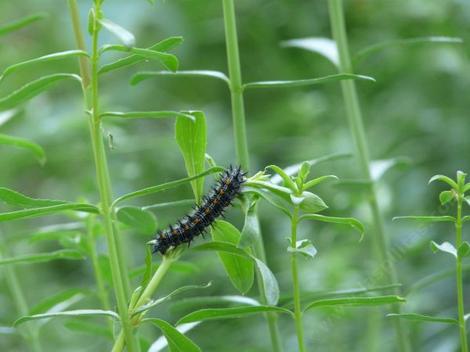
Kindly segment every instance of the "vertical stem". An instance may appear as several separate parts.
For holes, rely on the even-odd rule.
[[[90,86],[83,86],[87,108],[91,113],[89,123],[92,145],[101,204],[101,212],[104,224],[108,247],[111,271],[115,296],[127,347],[129,352],[137,351],[137,344],[129,317],[128,313],[127,300],[129,283],[123,257],[120,250],[120,246],[113,225],[113,211],[111,207],[111,185],[101,129],[101,121],[99,113],[99,88],[98,75],[99,53],[98,45],[99,29],[99,24],[97,16],[101,14],[100,2],[96,1],[94,9],[94,16],[92,26],[92,38],[91,71],[89,66],[82,62],[80,62],[81,73],[90,78]],[[84,41],[79,21],[79,17],[76,0],[69,0],[71,15],[73,23],[73,27],[79,48],[83,50]]]
[[[235,9],[233,0],[222,0],[223,7],[226,47],[229,73],[233,123],[234,129],[234,137],[238,162],[247,173],[250,168],[250,162],[248,150],[243,93],[243,86],[241,73]],[[268,313],[266,316],[268,323],[273,352],[278,352],[282,351],[280,336],[277,321],[277,316],[273,313]],[[263,240],[260,232],[254,250],[254,254],[263,261],[266,262]],[[264,304],[266,301],[265,289],[258,274],[257,276],[257,283],[260,294],[261,300]]]
[[[389,244],[384,229],[384,225],[378,202],[376,188],[370,172],[370,162],[367,142],[361,110],[354,80],[343,80],[341,84],[349,124],[356,147],[356,154],[359,162],[360,170],[364,179],[370,182],[369,195],[369,204],[372,215],[373,223],[376,233],[374,238],[386,281],[393,283],[397,283],[397,274],[389,253]],[[340,65],[339,69],[341,73],[353,73],[353,69],[349,52],[347,36],[345,28],[344,13],[343,11],[342,0],[329,0],[329,12],[332,31],[338,50]],[[398,342],[398,347],[399,351],[409,351],[410,349],[408,338],[403,330],[400,319],[393,320]],[[393,305],[393,312],[399,312],[399,305]],[[396,287],[395,292],[399,294],[400,290]]]
[[[463,287],[462,257],[458,255],[456,262],[456,279],[457,289],[458,311],[459,328],[461,347],[461,352],[468,352],[468,348],[466,328],[464,304]],[[461,246],[463,241],[462,236],[462,202],[463,194],[458,196],[457,220],[456,225],[456,246],[457,250]]]
[[[297,254],[293,251],[291,254],[291,266],[293,285],[294,310],[296,331],[297,335],[298,342],[299,352],[304,352],[306,351],[304,343],[304,334],[302,320],[302,314],[300,298],[300,290],[298,274],[297,259]],[[291,221],[291,246],[294,250],[296,247],[297,237],[297,227],[299,211],[299,207],[295,205]]]

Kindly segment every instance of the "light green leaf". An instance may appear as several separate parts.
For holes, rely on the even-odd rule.
[[[270,169],[277,173],[282,179],[283,181],[283,186],[288,188],[293,192],[297,192],[298,190],[296,185],[289,175],[286,174],[284,170],[279,167],[275,165],[270,165],[266,167],[266,169]]]
[[[95,336],[104,337],[108,339],[113,339],[113,334],[107,326],[100,324],[94,323],[87,321],[71,320],[63,324],[66,328],[72,331],[82,333],[89,334]]]
[[[365,48],[356,53],[353,58],[353,62],[358,62],[362,60],[366,57],[377,52],[387,48],[394,47],[398,47],[412,45],[428,43],[441,43],[460,44],[464,42],[461,38],[440,36],[431,36],[429,37],[423,37],[409,38],[394,40],[389,41],[375,44]]]
[[[191,322],[213,320],[224,319],[243,318],[243,317],[259,313],[273,312],[274,313],[284,313],[289,314],[293,317],[293,313],[289,310],[284,308],[273,306],[241,306],[243,307],[219,308],[213,308],[203,309],[190,313],[179,320],[177,324],[187,323]]]
[[[325,299],[317,300],[309,304],[304,308],[304,312],[313,308],[324,307],[339,306],[371,306],[382,305],[405,302],[405,299],[399,296],[393,295],[385,295],[387,296],[365,297],[348,297]]]
[[[454,198],[455,191],[451,190],[447,190],[449,191],[443,191],[439,194],[439,198],[441,205],[445,205],[446,204]]]
[[[170,76],[193,77],[206,77],[215,78],[224,81],[228,85],[230,85],[230,81],[227,76],[223,73],[218,71],[202,70],[184,70],[180,71],[173,72],[169,71],[145,71],[136,73],[131,79],[131,84],[135,85],[143,81],[156,76]]]
[[[38,95],[49,88],[49,87],[57,82],[64,80],[69,79],[75,80],[81,83],[81,78],[75,74],[61,73],[44,76],[25,85],[5,97],[0,98],[0,110],[7,110],[15,107],[22,103],[27,101]]]
[[[114,318],[115,320],[119,320],[119,316],[116,312],[107,310],[93,309],[81,309],[77,310],[65,311],[60,312],[48,313],[32,315],[28,316],[24,316],[18,319],[14,322],[14,326],[17,326],[31,320],[45,319],[57,317],[73,317],[96,316],[102,316]]]
[[[257,241],[261,241],[261,235],[260,226],[257,214],[256,208],[256,204],[251,205],[253,206],[247,207],[245,215],[244,225],[241,233],[241,237],[239,243],[239,247],[243,248],[252,247]]]
[[[165,350],[168,345],[168,343],[165,337],[161,336],[153,342],[147,352],[159,352],[163,350]],[[196,323],[192,323],[177,325],[176,328],[180,333],[184,334],[188,332],[200,324],[199,322],[194,322]],[[170,348],[173,346],[169,346]]]
[[[395,217],[392,219],[393,221],[398,220],[412,220],[420,222],[428,223],[433,222],[456,222],[455,218],[451,216],[397,216],[399,217]]]
[[[317,253],[317,250],[313,245],[311,241],[307,239],[303,239],[296,242],[296,245],[294,249],[291,245],[287,247],[287,251],[290,253],[297,253],[302,255],[309,259],[313,259]],[[289,240],[290,242],[290,237]]]
[[[88,56],[87,52],[80,50],[67,50],[69,51],[58,52],[46,55],[36,58],[25,61],[9,66],[5,69],[0,77],[0,80],[2,80],[7,76],[16,71],[25,67],[36,64],[45,62],[59,60],[72,57]]]
[[[300,209],[307,213],[315,213],[319,212],[328,208],[328,207],[325,203],[320,197],[313,193],[307,191],[303,191],[301,195],[302,200],[300,204]]]
[[[272,205],[282,211],[286,216],[290,218],[291,216],[290,210],[288,209],[289,203],[286,202],[284,198],[260,188],[256,188],[247,186],[242,186],[242,193],[253,193],[259,196],[267,201]]]
[[[187,172],[190,177],[196,176],[204,171],[205,156],[207,141],[207,129],[205,115],[201,112],[195,112],[197,111],[188,113],[195,117],[196,121],[192,122],[185,118],[177,117],[176,122],[175,137],[184,159]],[[196,200],[200,200],[203,194],[204,179],[194,179],[191,184]]]
[[[305,38],[293,39],[281,42],[281,47],[291,47],[304,49],[308,51],[320,54],[322,56],[331,62],[334,66],[339,67],[339,62],[337,46],[335,41],[329,38],[315,37]]]
[[[135,38],[133,34],[124,28],[108,19],[103,18],[98,20],[99,23],[106,29],[113,34],[127,47],[131,47],[135,45]]]
[[[34,155],[41,165],[44,165],[46,161],[46,156],[43,148],[39,145],[29,140],[23,138],[15,137],[3,134],[0,134],[0,145],[8,145],[16,147],[25,149],[29,151]]]
[[[116,213],[117,219],[122,223],[130,227],[139,233],[146,235],[154,234],[157,228],[157,222],[155,216],[151,212],[143,210],[139,207],[135,207],[127,206],[118,209]]]
[[[0,25],[0,36],[2,36],[10,33],[25,27],[39,20],[43,19],[47,17],[47,13],[42,12],[24,17],[5,24]]]
[[[157,193],[166,190],[174,188],[187,183],[193,180],[215,173],[223,171],[224,169],[220,167],[213,167],[197,175],[178,180],[165,183],[160,185],[149,187],[133,192],[124,195],[119,197],[113,202],[112,206],[115,207],[119,203],[125,200],[145,196]]]
[[[64,249],[53,252],[22,255],[18,255],[14,257],[0,259],[0,265],[15,264],[33,264],[49,262],[50,261],[62,259],[67,260],[80,260],[85,259],[80,252],[74,250]]]
[[[69,289],[54,295],[47,297],[43,300],[30,309],[29,314],[33,315],[47,312],[63,310],[70,306],[70,302],[76,303],[80,300],[85,297],[83,290],[74,288],[75,289]]]
[[[156,326],[160,329],[167,340],[171,352],[201,352],[201,349],[193,342],[174,327],[170,324],[160,319],[152,318],[150,319],[145,319],[141,322],[147,322],[151,323]]]
[[[442,323],[449,324],[454,324],[458,325],[458,320],[452,318],[438,317],[427,316],[425,315],[413,313],[391,313],[386,315],[386,317],[405,319],[408,320],[422,322]]]
[[[30,218],[53,214],[68,210],[72,210],[76,211],[92,213],[99,213],[99,209],[94,206],[89,204],[79,203],[66,203],[62,204],[27,209],[8,212],[0,213],[0,222],[13,220],[25,218]]]
[[[429,184],[437,180],[442,182],[446,183],[453,188],[453,189],[458,190],[458,186],[457,183],[448,177],[444,175],[435,175],[428,181],[428,185]]]
[[[62,204],[66,204],[67,202],[59,200],[39,199],[32,198],[10,189],[4,187],[0,187],[0,199],[7,204],[24,208],[44,207]]]
[[[119,59],[109,64],[107,64],[101,67],[98,72],[100,74],[105,73],[122,68],[134,65],[140,62],[145,61],[146,57],[139,55],[133,54],[123,58]],[[183,39],[182,37],[170,37],[157,43],[150,47],[145,49],[158,52],[165,52],[182,43]]]
[[[352,227],[360,233],[360,241],[363,238],[365,230],[364,226],[361,222],[354,218],[346,217],[334,217],[326,216],[318,214],[307,214],[303,215],[299,218],[299,222],[305,220],[310,220],[330,223],[334,223],[348,225]]]
[[[303,185],[303,189],[306,190],[315,186],[323,182],[330,180],[339,180],[339,178],[337,176],[333,175],[325,175],[311,180],[307,182]]]
[[[254,264],[252,260],[227,253],[219,252],[218,254],[224,266],[226,272],[230,280],[236,289],[243,294],[249,291],[253,284],[254,278]],[[241,236],[240,231],[231,224],[223,220],[219,220],[215,224],[211,232],[214,240],[217,241],[232,243],[236,247],[239,243]]]
[[[186,118],[192,121],[196,121],[195,120],[194,116],[187,114],[179,112],[173,111],[136,111],[132,112],[105,112],[100,114],[100,117],[104,118],[107,117],[127,119],[158,119],[173,118],[177,117]]]
[[[438,252],[439,251],[450,254],[456,258],[457,258],[457,251],[454,246],[450,243],[448,242],[444,242],[440,244],[435,243],[437,242],[431,241],[431,248],[434,253]]]
[[[458,256],[459,258],[463,258],[469,255],[470,253],[470,244],[466,241],[464,241],[460,246],[457,251]]]

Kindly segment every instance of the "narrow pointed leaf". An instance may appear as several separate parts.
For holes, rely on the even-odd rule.
[[[49,262],[50,261],[63,259],[66,260],[81,260],[85,259],[80,252],[74,250],[64,249],[53,252],[45,253],[39,253],[27,255],[18,255],[14,257],[8,258],[4,258],[0,259],[0,265],[15,264],[33,264]]]
[[[296,185],[289,175],[285,173],[285,171],[281,168],[275,165],[270,165],[265,168],[267,169],[271,169],[275,172],[282,178],[283,182],[283,186],[289,188],[293,192],[297,192],[297,187]]]
[[[444,175],[435,175],[428,181],[428,185],[429,184],[435,181],[440,181],[446,183],[453,188],[453,189],[458,190],[458,186],[457,183],[450,178]]]
[[[293,39],[281,42],[281,47],[289,47],[300,48],[312,52],[319,54],[331,62],[334,66],[339,67],[339,60],[337,47],[335,41],[329,38],[315,37],[305,38]]]
[[[366,297],[347,297],[327,299],[323,299],[315,301],[309,304],[304,308],[304,312],[313,308],[323,307],[340,306],[371,306],[382,305],[405,302],[405,299],[401,297],[393,295],[386,295],[388,296]]]
[[[470,246],[469,242],[465,241],[460,245],[460,246],[457,251],[457,252],[459,258],[463,258],[469,255],[470,253]]]
[[[81,82],[81,79],[78,75],[65,73],[59,73],[42,77],[23,86],[5,97],[0,98],[0,110],[5,110],[13,108],[29,100],[38,95],[44,91],[48,89],[54,84],[60,81],[65,80],[71,79],[76,81]]]
[[[163,350],[168,346],[168,342],[164,336],[160,336],[157,340],[154,341],[148,350],[148,352],[159,352]],[[190,331],[191,330],[200,324],[199,322],[194,322],[196,323],[191,323],[178,325],[176,326],[176,330],[183,334]]]
[[[182,118],[186,118],[192,121],[196,121],[195,120],[194,116],[184,113],[173,111],[136,111],[132,112],[105,112],[99,115],[104,118],[106,117],[126,119],[160,119],[181,117]]]
[[[287,251],[290,253],[296,253],[300,254],[309,259],[313,259],[317,253],[317,251],[310,240],[306,239],[302,240],[296,241],[296,245],[294,249],[291,245],[287,247]]]
[[[452,318],[440,317],[436,317],[419,314],[413,313],[391,313],[386,315],[386,317],[393,318],[398,318],[403,319],[420,322],[442,323],[447,324],[454,324],[458,325],[458,320]]]
[[[227,76],[223,73],[218,71],[202,70],[186,70],[184,71],[178,71],[174,72],[166,71],[147,71],[139,72],[131,78],[131,84],[135,85],[145,80],[158,76],[169,76],[192,77],[206,77],[215,78],[223,81],[228,85],[230,85],[230,81]]]
[[[75,310],[59,312],[39,314],[29,316],[25,316],[18,319],[14,322],[14,326],[17,326],[31,320],[45,319],[57,317],[74,317],[99,316],[110,317],[116,320],[119,320],[119,315],[113,311],[96,309],[78,309],[80,310]]]
[[[242,318],[254,314],[271,312],[276,313],[285,313],[293,315],[291,311],[284,308],[272,306],[241,306],[243,307],[219,308],[214,308],[202,309],[191,313],[185,316],[178,321],[178,324],[201,321],[224,319]]]
[[[373,78],[368,76],[352,74],[336,74],[323,77],[310,79],[291,80],[277,81],[269,81],[253,82],[244,84],[243,87],[244,89],[267,88],[281,88],[298,87],[309,86],[333,82],[350,79],[365,80],[375,82]]]
[[[450,254],[456,258],[457,258],[457,251],[455,247],[450,243],[448,242],[444,242],[440,244],[437,243],[433,241],[431,241],[431,248],[435,254],[438,250],[439,251]]]
[[[43,19],[48,16],[47,15],[46,13],[40,12],[42,13],[38,13],[21,18],[5,24],[1,24],[0,27],[0,36],[2,36],[23,28],[39,20]]]
[[[330,180],[336,181],[340,179],[337,176],[333,175],[325,175],[311,180],[304,184],[304,185],[303,189],[306,190],[315,186],[323,182]]]
[[[456,222],[455,218],[451,216],[399,216],[393,218],[393,221],[398,220],[411,220],[425,223],[440,222]]]
[[[43,148],[39,145],[29,140],[23,138],[15,137],[3,134],[0,134],[0,145],[8,145],[28,150],[30,152],[34,155],[41,165],[44,165],[46,161],[46,156]]]
[[[0,213],[0,222],[26,218],[30,218],[42,216],[51,214],[55,214],[63,211],[70,210],[92,213],[99,213],[99,209],[94,206],[89,204],[77,203],[65,203],[56,205],[40,207],[41,208],[33,208],[15,211],[9,212]]]
[[[62,204],[68,203],[67,202],[59,200],[42,199],[32,198],[22,194],[18,192],[4,187],[0,187],[0,200],[7,204],[24,208],[44,207]]]
[[[201,350],[196,344],[170,324],[164,320],[153,318],[148,319],[144,319],[143,322],[147,322],[152,324],[158,327],[161,331],[167,340],[171,352],[201,352]]]
[[[352,227],[359,232],[362,240],[365,230],[364,226],[361,222],[354,218],[340,217],[334,217],[326,216],[318,214],[308,214],[302,215],[299,219],[299,221],[308,220],[318,221],[322,222],[333,223],[348,225]]]
[[[108,19],[99,19],[99,23],[106,29],[117,37],[125,46],[130,47],[134,46],[135,44],[135,38],[133,34],[124,28]]]

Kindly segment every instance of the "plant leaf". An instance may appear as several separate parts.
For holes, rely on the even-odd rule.
[[[226,272],[230,280],[236,289],[243,294],[248,292],[251,287],[252,287],[254,279],[254,264],[252,260],[227,253],[219,252],[218,254],[224,266]],[[240,231],[231,224],[223,220],[219,220],[215,224],[211,232],[214,240],[231,243],[235,246],[239,244],[241,236]]]
[[[24,208],[28,208],[43,207],[52,206],[62,204],[66,204],[67,202],[59,200],[39,199],[32,198],[10,189],[4,187],[0,187],[0,200],[8,204]]]
[[[138,55],[133,54],[123,58],[119,59],[109,64],[104,65],[99,69],[98,73],[100,74],[105,73],[122,68],[134,65],[140,62],[145,61],[145,57]],[[182,37],[170,37],[163,40],[145,49],[160,52],[165,52],[182,43],[183,39]]]
[[[43,19],[47,17],[47,13],[42,12],[24,17],[10,22],[5,24],[0,25],[0,36],[2,36],[10,33],[25,27],[39,20]]]
[[[116,216],[119,221],[135,230],[140,234],[147,235],[155,233],[157,228],[157,222],[155,216],[150,212],[137,207],[128,206],[117,209]]]
[[[284,308],[273,306],[240,306],[242,307],[219,308],[211,308],[203,309],[190,313],[179,320],[177,324],[187,323],[191,322],[213,320],[222,319],[226,319],[241,318],[250,315],[260,313],[270,312],[279,313],[285,313],[289,314],[293,317],[293,313],[289,310]]]
[[[166,348],[168,344],[166,339],[163,335],[156,340],[154,341],[148,350],[148,352],[159,352]],[[192,323],[177,325],[176,328],[180,333],[184,334],[200,324],[201,323],[195,322],[197,323]]]
[[[23,138],[15,137],[3,134],[0,134],[0,145],[8,145],[16,147],[25,149],[29,151],[34,155],[41,165],[44,165],[46,161],[46,156],[43,148],[39,145],[29,140]]]
[[[439,198],[441,205],[444,205],[451,201],[454,197],[454,191],[449,190],[447,191],[443,191],[439,194]]]
[[[67,249],[63,249],[54,252],[19,255],[9,258],[4,258],[0,259],[0,265],[15,264],[32,264],[49,262],[50,261],[62,259],[67,260],[81,260],[85,259],[79,251]]]
[[[457,251],[458,257],[461,258],[468,256],[470,253],[470,244],[466,241],[464,241],[460,246]]]
[[[313,245],[311,241],[307,239],[303,239],[296,242],[296,245],[294,249],[291,245],[287,247],[287,251],[290,253],[298,253],[304,256],[309,259],[313,259],[317,253],[316,249]]]
[[[107,327],[102,324],[93,323],[88,321],[87,322],[76,320],[67,321],[64,325],[67,329],[77,332],[84,333],[96,336],[104,337],[113,340],[113,334],[111,330]]]
[[[393,295],[385,295],[387,296],[365,297],[348,297],[325,299],[317,300],[309,304],[304,308],[304,312],[310,309],[319,307],[342,306],[370,306],[390,304],[397,303],[405,302],[405,299],[399,296]]]
[[[439,251],[453,255],[456,259],[457,257],[457,251],[454,246],[450,243],[448,242],[444,242],[440,244],[435,243],[437,242],[431,241],[431,248],[434,253],[435,253],[438,251]]]
[[[145,196],[157,193],[166,190],[174,188],[194,180],[214,173],[223,171],[224,169],[220,167],[213,167],[197,175],[190,177],[185,178],[178,180],[169,182],[155,186],[149,187],[136,191],[129,193],[119,197],[113,202],[112,206],[115,207],[119,203],[125,200]]]
[[[397,216],[399,217],[395,217],[392,219],[393,221],[398,220],[413,220],[415,221],[427,223],[432,222],[456,222],[455,218],[451,216]]]
[[[191,115],[179,112],[173,111],[136,111],[132,112],[105,112],[99,115],[102,118],[109,117],[127,119],[158,119],[173,118],[177,117],[186,118],[192,121],[195,121],[195,118]]]
[[[303,191],[301,195],[302,200],[300,204],[300,209],[308,213],[315,213],[319,212],[328,208],[328,207],[325,203],[320,197],[313,193],[307,191]]]
[[[309,38],[305,38],[293,39],[281,42],[281,47],[292,47],[304,49],[311,52],[318,53],[329,61],[338,68],[339,66],[339,60],[337,47],[335,41],[329,38],[315,37],[311,37]]]
[[[108,310],[92,309],[81,309],[77,310],[65,311],[60,312],[48,313],[32,315],[28,316],[24,316],[18,319],[14,323],[14,327],[24,323],[28,321],[40,319],[45,319],[57,317],[71,317],[94,316],[102,316],[111,317],[115,319],[115,320],[119,320],[119,316],[116,312]]]
[[[342,217],[334,217],[326,216],[318,214],[306,214],[299,217],[299,222],[305,220],[311,220],[325,222],[330,223],[334,223],[348,225],[352,227],[360,233],[360,241],[363,238],[365,230],[364,226],[361,222],[354,218]]]
[[[438,317],[434,317],[420,314],[412,313],[391,313],[386,315],[386,317],[397,318],[409,320],[413,321],[424,322],[442,323],[449,324],[454,324],[458,325],[458,320],[452,318]]]
[[[354,55],[353,60],[356,63],[362,60],[366,57],[377,52],[387,48],[419,44],[426,43],[443,43],[460,44],[464,41],[460,38],[455,37],[435,36],[430,36],[428,37],[423,37],[409,38],[393,40],[375,44],[367,47],[361,50]]]
[[[333,175],[325,175],[311,180],[307,182],[304,184],[303,189],[306,190],[315,186],[319,184],[328,180],[339,180],[339,178],[337,176]]]
[[[136,73],[131,79],[131,84],[135,85],[143,81],[156,76],[170,76],[193,77],[206,77],[215,78],[224,81],[230,87],[230,81],[227,76],[223,73],[218,71],[204,70],[182,70],[174,72],[168,71],[145,71]]]
[[[0,213],[0,222],[13,220],[25,218],[30,218],[53,214],[64,211],[69,210],[99,214],[99,209],[94,206],[89,204],[79,203],[65,203],[56,205],[40,207],[41,208],[33,208],[27,209],[8,212]]]
[[[151,323],[159,328],[165,337],[168,343],[171,352],[201,352],[201,349],[193,342],[174,327],[170,324],[163,320],[154,318],[149,319],[143,319],[142,323],[143,322],[147,322]]]
[[[446,183],[453,188],[453,189],[458,190],[458,186],[457,183],[450,178],[444,175],[435,175],[428,181],[428,185],[429,184],[437,180],[438,181],[440,181]]]
[[[71,79],[81,82],[81,77],[75,74],[62,73],[53,74],[44,76],[25,85],[5,97],[0,98],[0,110],[7,110],[15,107],[24,102],[29,100],[34,97],[46,90],[52,85],[59,81]]]
[[[73,289],[69,289],[54,295],[48,297],[40,302],[30,309],[29,314],[33,315],[46,312],[50,312],[50,310],[59,311],[67,308],[60,309],[65,305],[62,303],[67,302],[67,306],[71,305],[69,303],[72,298],[73,304],[84,297],[85,297],[83,290],[74,288]]]
[[[310,86],[320,84],[333,82],[350,79],[363,80],[375,82],[375,79],[371,77],[363,75],[341,73],[318,78],[308,79],[293,80],[273,81],[268,81],[252,82],[244,84],[243,87],[244,89],[267,88],[282,88],[297,87]]]
[[[289,175],[286,174],[284,170],[279,167],[275,165],[270,165],[265,168],[267,169],[271,169],[275,172],[282,178],[283,182],[283,186],[289,188],[293,192],[297,192],[298,190],[296,185]]]
[[[135,45],[135,38],[133,34],[126,29],[108,19],[104,18],[98,20],[99,23],[106,29],[113,34],[127,47],[131,47]]]
[[[191,112],[189,113],[197,119],[193,122],[186,119],[178,117],[176,120],[175,137],[184,159],[188,176],[193,177],[203,172],[205,167],[205,156],[207,141],[207,129],[205,115],[201,112]],[[202,198],[203,192],[204,180],[199,178],[191,181],[191,185],[196,199],[198,200]]]
[[[67,50],[69,51],[58,52],[46,55],[36,58],[25,61],[15,64],[9,66],[5,69],[0,77],[0,80],[3,80],[5,77],[18,70],[28,66],[44,62],[59,60],[72,57],[88,56],[87,52],[80,50]]]

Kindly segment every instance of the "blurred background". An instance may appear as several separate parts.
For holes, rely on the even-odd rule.
[[[457,170],[470,171],[469,102],[470,63],[468,59],[470,35],[470,4],[465,0],[351,0],[345,2],[347,28],[352,52],[382,41],[432,35],[462,37],[464,44],[424,44],[386,49],[363,60],[356,68],[356,72],[374,77],[377,83],[357,82],[372,159],[406,158],[408,164],[388,172],[378,185],[388,236],[398,254],[393,256],[407,300],[403,310],[432,315],[456,316],[455,281],[452,275],[416,290],[414,285],[435,272],[453,268],[453,261],[445,255],[431,253],[429,241],[454,241],[453,227],[391,222],[393,215],[442,214],[437,195],[444,188],[438,184],[426,185],[431,176],[439,173],[454,177]],[[32,139],[44,147],[48,161],[42,168],[27,152],[0,146],[0,186],[11,188],[33,197],[95,202],[98,198],[88,128],[80,90],[75,82],[64,82],[26,104],[17,115],[0,125],[0,132]],[[332,153],[354,152],[338,82],[314,87],[247,91],[245,98],[248,134],[253,173],[272,163],[283,167]],[[306,37],[331,37],[326,1],[236,0],[243,81],[313,78],[335,73],[335,67],[319,55],[292,48],[281,48],[280,41]],[[162,69],[156,62],[149,62],[101,76],[101,109],[119,111],[172,110],[204,110],[208,125],[208,152],[221,166],[235,162],[229,94],[222,82],[205,78],[158,77],[132,87],[128,81],[136,71]],[[158,1],[154,6],[145,1],[106,0],[103,5],[105,16],[136,34],[138,47],[147,47],[168,36],[182,35],[185,42],[173,52],[180,58],[180,69],[209,69],[227,72],[221,1]],[[185,176],[184,163],[174,139],[174,122],[169,119],[157,121],[121,121],[105,124],[105,135],[113,135],[113,147],[107,150],[115,196]],[[301,282],[304,293],[369,287],[377,264],[370,244],[373,233],[367,233],[365,242],[358,243],[355,233],[340,227],[307,224],[300,229],[302,237],[311,239],[319,253],[313,261],[301,260]],[[41,10],[49,15],[46,19],[0,39],[0,68],[46,54],[75,48],[67,2],[52,0],[0,1],[1,24]],[[373,310],[351,308],[342,310],[319,310],[305,315],[307,341],[318,351],[366,351],[376,329],[380,329],[379,351],[394,351],[392,323],[384,317],[386,310],[374,309],[376,320],[367,318]],[[92,293],[94,281],[89,261],[58,261],[16,268],[30,308],[61,291],[76,288],[88,293],[74,308],[98,308],[99,303]],[[269,336],[262,316],[202,324],[187,334],[205,351],[270,351]],[[186,252],[182,262],[165,278],[160,295],[182,285],[213,283],[201,296],[238,294],[224,273],[215,254]],[[286,249],[290,223],[268,204],[261,204],[260,215],[269,266],[279,281],[283,295],[291,294],[289,259]],[[40,339],[46,351],[107,351],[110,342],[66,325],[67,319],[58,319],[42,325]],[[2,224],[0,230],[8,251],[15,255],[56,249],[57,241],[30,242],[30,237],[46,226],[69,221],[64,215]],[[354,216],[367,223],[370,218],[361,187],[330,184],[317,188],[317,193],[329,204],[328,215]],[[458,331],[454,326],[403,322],[413,340],[414,351],[455,351],[458,346]],[[10,76],[0,86],[0,97],[46,73],[79,71],[75,59],[37,65]],[[153,235],[124,230],[128,263],[133,268],[143,265],[146,241]],[[314,166],[312,175],[335,174],[344,180],[356,177],[359,169],[353,157]],[[198,306],[195,300],[178,298],[153,313],[173,323]],[[18,314],[0,271],[0,326],[11,326]],[[192,198],[189,185],[135,204],[141,205]],[[281,316],[280,325],[286,352],[297,349],[293,322]],[[1,334],[1,351],[28,351],[26,345],[18,334]],[[154,211],[161,228],[187,212],[188,206]],[[241,230],[242,215],[239,209],[230,210],[229,219]],[[91,1],[79,0],[83,29]],[[144,335],[150,342],[160,336],[157,330],[143,328]],[[117,42],[112,36],[102,31],[102,44]],[[105,54],[103,62],[111,61],[121,55]],[[467,273],[465,288],[470,293],[470,279]],[[105,252],[104,237],[99,251]],[[249,296],[258,296],[254,288]]]

